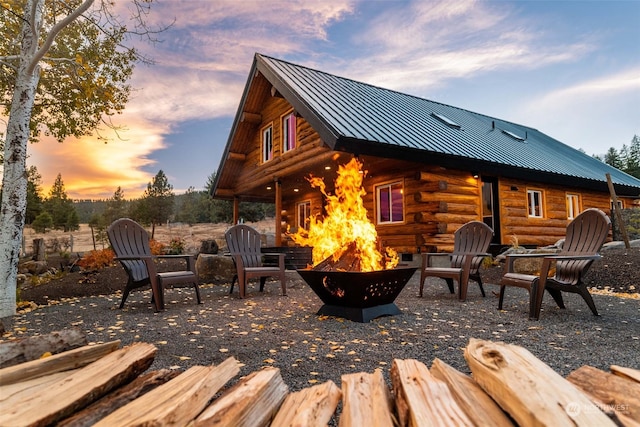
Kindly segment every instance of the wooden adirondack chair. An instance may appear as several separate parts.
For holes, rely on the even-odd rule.
[[[530,319],[539,319],[543,297],[545,289],[553,298],[560,308],[565,309],[562,292],[578,293],[585,301],[594,315],[599,316],[595,304],[583,280],[584,276],[593,262],[601,257],[598,253],[609,233],[611,222],[608,216],[599,209],[586,209],[567,225],[565,241],[559,254],[511,254],[506,257],[505,272],[500,282],[500,293],[498,309],[502,309],[506,286],[514,286],[526,289],[530,295]],[[518,259],[535,256],[542,257],[542,261],[540,275],[521,274],[514,271],[514,262]],[[549,276],[553,263],[555,263],[555,275]]]
[[[479,285],[482,296],[485,296],[479,269],[483,259],[491,255],[487,253],[493,234],[493,230],[483,222],[477,221],[472,221],[462,225],[454,234],[454,249],[452,253],[422,253],[422,260],[419,296],[422,297],[424,282],[427,277],[439,277],[445,280],[451,293],[454,293],[453,280],[457,281],[459,285],[458,295],[460,300],[466,300],[469,279],[476,281]],[[450,267],[438,267],[432,266],[432,259],[439,256],[447,256],[450,260]]]
[[[109,240],[118,260],[128,274],[128,281],[123,292],[120,308],[122,309],[131,290],[145,286],[150,285],[152,290],[152,301],[155,305],[156,312],[164,310],[163,286],[167,285],[184,284],[194,284],[198,304],[201,303],[197,272],[193,255],[163,255],[155,256],[151,254],[148,234],[145,229],[133,220],[126,218],[122,218],[113,222],[108,228],[107,233]],[[180,258],[186,260],[186,271],[157,272],[155,260],[162,258]]]
[[[286,295],[285,253],[261,253],[261,241],[259,232],[249,226],[240,224],[233,226],[225,232],[225,237],[230,254],[233,258],[237,273],[232,280],[230,291],[232,294],[236,278],[238,281],[240,298],[244,298],[246,294],[246,286],[249,279],[253,277],[260,277],[260,291],[264,291],[264,285],[267,277],[278,277],[281,283],[282,295]],[[278,266],[265,266],[263,262],[264,257],[278,257]]]

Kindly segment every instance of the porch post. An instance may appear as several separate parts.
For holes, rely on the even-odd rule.
[[[239,198],[238,196],[234,196],[233,201],[233,225],[238,224],[239,218]]]
[[[281,224],[282,218],[282,203],[281,184],[280,180],[276,178],[275,181],[275,243],[275,247],[282,246],[282,228]]]

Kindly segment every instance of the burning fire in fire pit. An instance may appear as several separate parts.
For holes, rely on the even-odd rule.
[[[393,249],[387,248],[381,254],[376,228],[367,216],[367,212],[362,198],[366,193],[362,186],[363,179],[366,174],[362,169],[362,164],[358,159],[354,158],[345,165],[339,166],[335,186],[335,194],[328,194],[323,178],[314,177],[307,178],[312,186],[319,189],[326,198],[326,214],[321,220],[311,216],[308,230],[301,229],[290,237],[301,246],[312,246],[313,269],[323,271],[356,271],[367,272],[395,268],[398,263],[398,255]]]
[[[326,198],[326,214],[322,219],[310,218],[309,230],[302,229],[291,236],[294,241],[303,246],[312,246],[313,268],[297,271],[324,303],[317,314],[337,316],[360,322],[367,322],[379,316],[399,314],[401,312],[393,302],[407,282],[415,272],[416,268],[395,268],[398,264],[398,254],[390,248],[386,248],[383,254],[379,249],[379,241],[374,224],[369,220],[362,197],[366,194],[361,185],[366,172],[362,170],[362,163],[355,158],[345,165],[339,167],[335,185],[335,194],[328,194],[323,179],[315,177],[309,177],[311,185],[319,189]]]

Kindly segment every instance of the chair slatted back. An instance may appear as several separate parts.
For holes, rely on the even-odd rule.
[[[599,209],[587,209],[578,215],[567,227],[565,240],[560,255],[596,255],[604,243],[608,235],[611,224],[609,217]],[[556,264],[556,272],[555,276],[557,280],[573,284],[579,283],[582,276],[586,273],[594,260],[571,260],[569,261],[558,261]]]
[[[487,252],[493,236],[493,230],[485,223],[478,221],[470,221],[459,228],[454,235],[454,248],[451,259],[451,267],[458,268],[462,267],[462,263],[464,259],[464,254],[473,253],[483,253]],[[483,257],[477,257],[472,260],[471,271],[472,273],[478,270],[482,262]]]
[[[148,233],[145,229],[133,220],[126,218],[122,218],[113,222],[108,228],[107,233],[111,246],[117,257],[141,256],[139,255],[151,256],[151,252]],[[144,261],[138,260],[120,260],[121,263],[127,272],[135,282],[148,278],[148,271]]]
[[[240,224],[233,226],[225,232],[225,237],[229,252],[233,255],[241,255],[244,267],[258,267],[262,266],[261,242],[261,234],[250,226]]]

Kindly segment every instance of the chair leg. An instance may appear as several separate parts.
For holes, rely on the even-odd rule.
[[[481,293],[482,297],[486,297],[485,291],[484,290],[482,281],[479,275],[475,277],[474,276],[474,280],[478,283]]]
[[[260,279],[260,289],[259,287],[260,292],[264,292],[264,288],[267,277],[268,276],[261,276]]]
[[[425,278],[421,275],[420,281],[419,292],[419,297],[423,297],[423,292],[424,282]]]
[[[199,286],[197,282],[194,282],[194,286],[198,304],[202,304],[200,290],[199,291]]]
[[[236,281],[237,279],[238,281],[238,274],[234,275],[232,280],[229,292],[229,294],[232,294],[233,292],[234,285]]]
[[[460,280],[459,283],[459,300],[461,301],[465,301],[468,291],[468,280],[465,282],[464,280]]]
[[[556,289],[547,288],[548,293],[552,296],[559,308],[564,309],[566,308],[564,304],[562,293],[560,290]]]
[[[579,287],[579,293],[587,304],[591,310],[594,316],[599,316],[594,302],[591,295],[588,290],[584,287]]]
[[[447,278],[445,280],[447,284],[451,294],[453,294],[455,293],[453,279]]]
[[[498,309],[501,310],[502,310],[505,291],[506,286],[505,285],[501,285],[500,288],[499,298],[499,302]]]
[[[529,316],[531,320],[539,320],[544,293],[544,289],[540,287],[539,277],[533,281],[533,282],[529,291],[530,295],[530,316]]]
[[[162,280],[156,276],[149,279],[151,280],[152,294],[155,300],[155,307],[157,312],[164,310],[163,287]]]
[[[285,296],[287,295],[286,286],[286,273],[282,272],[284,273],[281,273],[280,278],[281,285],[282,295]]]
[[[129,287],[126,287],[123,293],[123,294],[119,308],[122,309],[123,309],[125,302],[130,292],[130,291]]]

